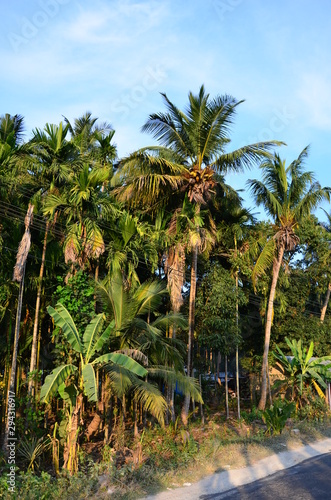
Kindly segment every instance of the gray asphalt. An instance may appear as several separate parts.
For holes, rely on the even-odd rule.
[[[267,477],[222,493],[200,495],[199,500],[286,500],[324,500],[331,499],[331,454],[329,453],[305,461],[288,469],[278,472]]]

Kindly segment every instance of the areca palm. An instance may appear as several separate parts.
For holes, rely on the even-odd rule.
[[[260,161],[262,157],[268,155],[268,151],[278,143],[274,141],[254,144],[242,147],[229,153],[226,152],[230,142],[230,130],[237,108],[243,101],[239,101],[228,95],[218,96],[211,98],[202,85],[197,96],[189,92],[187,109],[183,112],[172,103],[165,94],[162,94],[167,109],[166,113],[151,114],[142,130],[151,134],[160,142],[161,146],[141,149],[122,161],[116,177],[122,185],[117,189],[119,198],[133,206],[146,206],[153,210],[162,206],[177,208],[181,206],[185,192],[190,202],[195,203],[198,212],[201,206],[206,204],[213,194],[217,184],[217,174],[224,174],[230,170],[238,171]],[[195,284],[197,272],[197,258],[200,246],[195,245],[192,253],[189,323],[189,344],[192,344],[194,328],[195,302]],[[195,232],[200,233],[198,225]]]
[[[50,194],[45,202],[44,211],[45,215],[51,215],[59,209],[65,215],[68,226],[68,230],[64,244],[65,262],[77,263],[82,269],[90,259],[97,259],[105,250],[105,244],[103,236],[103,228],[98,220],[102,212],[103,222],[118,213],[118,209],[113,201],[106,193],[102,192],[102,187],[109,178],[111,174],[109,167],[99,168],[96,166],[91,169],[89,164],[85,163],[67,180],[69,181],[64,192],[60,195]]]
[[[1,116],[0,117],[0,189],[1,197],[5,200],[8,196],[8,188],[17,183],[17,177],[19,162],[21,158],[25,159],[28,152],[28,147],[24,144],[22,144],[22,139],[24,127],[24,118],[20,115],[14,115],[6,114]]]
[[[294,250],[299,242],[297,232],[300,224],[321,201],[325,199],[329,200],[329,189],[321,187],[319,183],[315,181],[313,173],[304,170],[303,164],[308,155],[308,147],[306,147],[294,161],[287,168],[284,161],[276,154],[273,159],[268,159],[261,165],[262,173],[262,181],[256,180],[249,180],[248,185],[258,205],[263,205],[268,214],[273,219],[272,233],[266,237],[262,251],[256,261],[253,273],[253,281],[268,268],[272,265],[272,276],[265,327],[265,336],[262,369],[261,398],[259,404],[259,409],[264,409],[266,404],[268,359],[273,311],[273,306],[278,278],[283,260],[284,252]]]
[[[157,264],[157,249],[154,241],[152,227],[146,222],[141,221],[138,217],[132,215],[124,210],[119,216],[113,225],[112,230],[111,240],[108,247],[108,264],[110,275],[114,275],[121,271],[122,275],[127,281],[130,286],[136,286],[139,282],[139,278],[136,270],[142,258],[154,268]]]
[[[96,123],[98,119],[97,117],[93,117],[91,112],[87,111],[80,117],[74,120],[73,125],[65,116],[64,118],[72,138],[72,140],[79,150],[81,155],[88,155],[98,146],[100,146],[105,150],[108,145],[108,156],[110,155],[116,154],[116,148],[112,145],[110,143],[113,137],[114,133],[110,124],[106,123],[99,125]],[[108,140],[104,139],[108,136]]]
[[[68,132],[68,126],[63,126],[62,121],[58,126],[53,124],[46,124],[43,130],[37,128],[33,132],[33,136],[30,142],[31,154],[31,167],[37,184],[36,190],[43,206],[49,195],[58,195],[62,192],[66,180],[79,161],[77,149],[67,138]],[[54,214],[47,216],[44,238],[37,293],[31,352],[30,371],[31,375],[36,368],[38,327],[41,297],[42,283],[46,258],[47,241],[52,219]],[[30,376],[28,391],[32,395],[34,386],[33,378]]]

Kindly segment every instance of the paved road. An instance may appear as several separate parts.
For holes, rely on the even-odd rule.
[[[222,493],[204,494],[200,495],[199,499],[204,500],[289,500],[326,500],[331,499],[331,452],[305,461],[288,469],[281,471],[267,477],[242,486],[237,487]]]

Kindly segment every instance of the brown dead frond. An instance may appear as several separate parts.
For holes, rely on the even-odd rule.
[[[24,274],[24,270],[31,244],[30,224],[32,223],[32,219],[34,206],[33,205],[29,205],[27,213],[25,217],[25,232],[19,245],[13,275],[13,281],[21,282]]]
[[[184,247],[179,243],[174,247],[170,248],[167,256],[165,262],[165,272],[167,275],[168,280],[168,284],[172,306],[174,312],[179,312],[180,308],[183,303],[182,290],[185,280],[185,254]]]

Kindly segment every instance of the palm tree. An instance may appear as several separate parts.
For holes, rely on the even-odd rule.
[[[194,380],[184,375],[183,347],[180,341],[174,337],[166,339],[166,332],[175,327],[186,327],[186,322],[179,313],[174,313],[164,316],[157,313],[163,298],[167,291],[163,283],[155,281],[146,282],[135,288],[128,289],[124,285],[121,274],[117,272],[107,278],[99,284],[97,290],[100,301],[103,303],[108,319],[114,321],[114,331],[118,340],[117,349],[121,349],[121,352],[125,352],[129,349],[130,353],[140,352],[147,356],[149,377],[157,378],[167,383],[169,387],[177,385],[180,391],[196,401],[202,402],[200,392]]]
[[[33,177],[37,183],[37,194],[43,205],[50,194],[59,194],[63,188],[68,177],[78,161],[77,149],[71,142],[67,140],[68,130],[68,126],[63,126],[62,121],[58,126],[53,124],[46,124],[43,130],[37,128],[33,132],[33,136],[30,142]],[[42,286],[46,257],[47,242],[52,219],[56,220],[56,216],[53,212],[52,216],[48,216],[46,222],[38,284],[31,351],[30,370],[30,377],[28,387],[28,392],[31,396],[34,391],[34,380],[32,376],[36,368],[37,354],[37,347],[38,329]]]
[[[95,150],[98,145],[105,151],[107,145],[108,151],[107,155],[116,156],[116,147],[110,144],[111,141],[115,132],[114,131],[109,123],[104,123],[98,126],[96,123],[98,119],[97,117],[92,117],[92,112],[87,111],[80,117],[75,119],[73,125],[65,116],[64,118],[72,138],[72,142],[76,145],[82,156],[88,155]]]
[[[119,199],[128,203],[132,206],[150,207],[154,211],[161,206],[167,206],[168,209],[181,207],[185,192],[191,203],[196,204],[196,212],[198,217],[201,206],[206,205],[214,193],[218,182],[217,173],[222,175],[231,170],[240,171],[245,167],[249,167],[268,154],[269,149],[281,143],[273,141],[245,146],[227,154],[226,149],[230,141],[229,135],[236,111],[237,106],[244,101],[239,101],[228,95],[211,98],[202,85],[197,96],[189,93],[189,102],[185,113],[177,108],[166,95],[162,94],[168,113],[151,114],[142,130],[151,134],[160,142],[161,146],[141,149],[122,161],[119,169],[115,177],[121,185],[117,190]],[[189,346],[193,344],[197,266],[200,227],[196,225],[197,241],[192,250],[191,280],[189,310]],[[188,357],[188,374],[190,375],[191,353],[189,348]]]
[[[84,163],[69,179],[65,190],[59,195],[51,193],[45,201],[44,212],[46,215],[51,216],[57,211],[61,210],[65,217],[68,225],[68,231],[64,243],[64,251],[66,263],[78,264],[81,269],[92,259],[98,259],[100,255],[104,253],[105,249],[105,244],[103,236],[103,224],[101,224],[101,212],[103,223],[113,216],[117,215],[119,211],[114,202],[106,193],[102,192],[102,186],[108,181],[111,174],[111,169],[107,166],[99,169],[97,165],[91,168],[88,163]]]
[[[154,239],[153,227],[146,222],[140,220],[138,216],[135,216],[124,210],[113,224],[111,232],[111,239],[108,248],[108,256],[107,263],[110,275],[114,275],[121,271],[123,278],[127,281],[128,285],[134,287],[140,283],[137,272],[137,268],[144,258],[145,264],[149,263],[152,268],[156,267],[158,258],[157,251]]]
[[[15,331],[11,370],[8,386],[8,392],[7,403],[9,398],[15,396],[15,386],[17,366],[17,360],[19,340],[19,335],[23,298],[25,271],[26,263],[31,243],[30,226],[32,222],[34,205],[29,205],[25,219],[25,232],[23,236],[18,249],[15,267],[14,266],[13,280],[20,283],[16,316]],[[7,456],[8,451],[7,447],[9,436],[10,422],[7,418],[3,446],[3,450]]]
[[[8,188],[10,188],[17,185],[17,175],[19,171],[19,162],[20,158],[25,158],[28,151],[27,145],[21,143],[24,129],[24,118],[20,115],[17,114],[13,116],[8,114],[4,115],[0,116],[0,191],[2,199],[8,198]]]
[[[273,312],[273,306],[278,278],[285,251],[294,251],[299,241],[297,231],[301,223],[320,202],[325,199],[329,200],[329,188],[321,188],[319,183],[315,181],[313,173],[304,171],[303,164],[308,155],[308,147],[306,147],[294,161],[287,167],[276,153],[272,159],[268,159],[261,164],[262,174],[262,181],[254,180],[249,180],[248,185],[258,206],[263,205],[267,213],[273,219],[272,233],[267,235],[263,249],[256,261],[252,277],[254,282],[257,276],[263,273],[272,264],[272,280],[270,290],[265,327],[265,336],[262,369],[261,398],[259,404],[259,409],[265,410],[267,391],[268,358]]]

